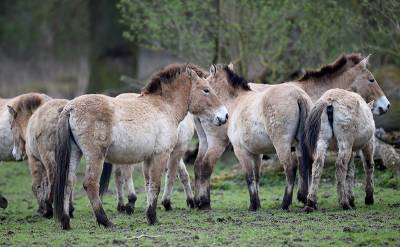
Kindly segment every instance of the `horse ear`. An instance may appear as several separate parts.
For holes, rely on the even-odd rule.
[[[12,106],[7,105],[8,109],[9,112],[11,116],[15,119],[17,115],[17,113]]]
[[[369,57],[370,59],[371,54],[370,54],[360,62],[360,65],[365,68],[366,68],[369,62]]]
[[[209,70],[210,74],[212,74],[212,75],[216,73],[216,66],[213,64],[212,64]]]
[[[230,62],[228,66],[228,68],[232,71],[234,71],[234,66],[232,62]]]
[[[194,79],[198,78],[198,76],[196,72],[188,67],[186,67],[186,71],[190,77],[190,78]]]
[[[373,100],[369,102],[368,105],[371,110],[373,109],[374,100]]]

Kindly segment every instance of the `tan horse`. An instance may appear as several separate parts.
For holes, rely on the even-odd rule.
[[[178,172],[179,178],[183,186],[186,196],[187,205],[191,208],[194,208],[194,196],[190,184],[190,178],[183,161],[183,157],[187,150],[194,133],[193,115],[189,114],[179,123],[178,130],[178,137],[177,142],[168,160],[167,167],[167,173],[165,179],[165,186],[162,201],[163,206],[167,211],[172,209],[171,202],[172,191],[177,172]],[[114,170],[116,189],[118,200],[117,210],[121,212],[125,212],[129,214],[133,213],[135,202],[137,198],[132,177],[133,165],[116,165]],[[117,99],[129,99],[140,96],[139,94],[131,93],[127,93],[116,96]],[[128,203],[124,205],[124,186],[128,193]],[[103,181],[103,183],[108,183],[108,181]],[[100,184],[100,189],[102,186],[102,181]]]
[[[382,114],[388,110],[391,105],[375,80],[369,81],[368,77],[371,73],[365,67],[359,66],[364,57],[358,54],[347,54],[341,56],[332,63],[324,66],[320,69],[315,71],[307,71],[305,75],[299,80],[285,83],[286,84],[292,84],[302,88],[311,98],[314,101],[320,98],[323,93],[329,89],[340,88],[355,91],[362,95],[371,95],[367,97],[375,98],[378,96],[379,100],[375,101],[373,107],[374,113]],[[210,177],[217,161],[224,151],[229,142],[227,135],[227,127],[223,126],[219,128],[202,123],[200,120],[195,118],[196,129],[199,137],[199,152],[195,162],[195,199],[197,206],[201,209],[205,209],[210,208]],[[299,189],[297,197],[300,201],[306,203],[307,193],[307,184],[300,175],[299,180]],[[258,92],[268,89],[270,85],[248,83],[251,89]],[[235,94],[230,95],[225,103],[229,109],[234,108],[236,104],[234,102]],[[217,83],[214,87],[217,92],[224,92],[224,86],[220,91]],[[307,171],[302,171],[303,166],[299,166],[302,175]],[[367,58],[364,62],[368,62]]]
[[[296,162],[292,161],[291,148],[296,147],[300,159],[305,156],[300,154],[305,121],[311,106],[311,101],[305,92],[295,85],[281,85],[267,86],[258,92],[250,90],[247,81],[234,73],[232,65],[213,65],[210,69],[210,75],[207,79],[220,97],[225,103],[230,114],[228,125],[224,132],[206,123],[199,117],[196,122],[196,126],[200,141],[199,153],[195,165],[196,182],[195,189],[197,196],[197,205],[201,208],[208,208],[210,204],[209,198],[210,188],[209,178],[216,160],[224,150],[228,142],[228,137],[234,148],[235,153],[245,171],[250,197],[250,205],[249,210],[257,210],[260,206],[258,193],[259,189],[259,173],[262,154],[277,152],[279,159],[285,170],[286,178],[286,185],[282,208],[287,210],[291,203],[296,169]],[[303,194],[307,194],[307,175],[303,180]],[[303,160],[300,165],[305,166],[308,161]],[[300,173],[301,177],[308,173]]]
[[[65,107],[60,117],[57,128],[58,138],[56,149],[57,170],[56,174],[54,207],[56,217],[61,221],[63,229],[70,229],[68,212],[69,202],[75,171],[82,155],[85,159],[87,168],[85,176],[84,185],[98,223],[106,227],[112,226],[103,209],[99,194],[99,182],[103,161],[107,160],[116,164],[131,164],[144,161],[143,170],[146,183],[147,201],[147,208],[146,213],[149,224],[157,223],[156,208],[163,169],[177,140],[177,129],[180,122],[184,119],[188,112],[208,120],[216,125],[223,125],[227,120],[228,114],[226,109],[220,102],[206,80],[199,77],[198,73],[204,76],[199,69],[193,66],[179,65],[170,65],[155,75],[143,91],[141,96],[127,100],[113,98],[102,95],[87,95],[81,96],[69,102]]]
[[[370,107],[359,94],[340,89],[331,89],[324,93],[312,109],[306,124],[306,138],[310,151],[314,157],[314,162],[312,168],[312,178],[305,211],[309,212],[316,209],[317,201],[316,197],[323,168],[326,154],[328,148],[338,150],[338,155],[336,161],[336,169],[337,191],[339,198],[339,202],[343,209],[350,209],[354,206],[354,195],[352,189],[354,181],[354,166],[350,165],[354,151],[361,150],[363,155],[363,163],[366,175],[366,191],[365,204],[373,204],[373,179],[374,163],[373,159],[374,147],[374,138],[375,126],[373,116]]]

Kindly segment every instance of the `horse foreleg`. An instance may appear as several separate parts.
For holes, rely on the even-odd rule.
[[[234,147],[234,152],[240,163],[242,168],[246,174],[246,178],[250,199],[249,211],[255,211],[260,208],[259,189],[258,182],[259,184],[259,169],[261,161],[261,155],[256,154],[252,154],[245,150],[238,147]]]
[[[354,156],[353,152],[352,152],[350,160],[349,160],[346,178],[346,181],[347,195],[349,202],[350,206],[353,208],[355,208],[355,199],[353,191],[355,176],[355,171]]]
[[[186,196],[187,207],[194,208],[195,206],[194,197],[190,183],[190,177],[183,159],[181,159],[179,163],[178,174],[180,181],[184,189]]]
[[[104,157],[92,157],[88,156],[90,157],[86,160],[87,168],[84,181],[84,189],[85,189],[90,202],[97,221],[99,225],[103,225],[105,227],[109,227],[113,226],[112,222],[108,219],[102,205],[99,194],[99,187],[100,177],[103,169]]]
[[[169,157],[169,154],[160,154],[154,156],[148,160],[145,161],[143,167],[143,171],[145,175],[146,184],[147,190],[147,207],[146,212],[148,223],[151,225],[155,224],[157,221],[156,211],[158,195],[159,195],[161,183],[161,177],[163,173],[164,169]]]
[[[373,197],[374,191],[374,183],[373,179],[374,167],[373,152],[374,154],[374,140],[372,137],[372,141],[371,141],[362,149],[363,157],[363,163],[364,169],[366,176],[366,181],[365,190],[366,194],[365,199],[365,204],[368,205],[372,205],[374,202],[374,195]]]
[[[352,154],[351,145],[338,141],[339,147],[338,156],[336,162],[336,173],[337,191],[339,198],[339,202],[343,209],[348,210],[346,209],[351,209],[351,208],[347,194],[346,183],[346,178],[348,167],[349,162]]]
[[[124,170],[125,168],[125,172],[123,173],[123,177],[124,177],[126,189],[128,193],[128,202],[125,206],[126,213],[129,214],[133,214],[135,207],[135,203],[137,199],[137,198],[134,186],[132,174],[134,169],[134,166],[132,165],[125,165]]]
[[[304,209],[306,212],[310,212],[316,209],[317,209],[317,199],[316,195],[318,191],[320,180],[322,173],[323,170],[325,157],[328,146],[328,142],[323,140],[318,140],[317,145],[314,156],[314,161],[312,165],[312,172],[311,181],[308,194],[307,199],[306,205]]]

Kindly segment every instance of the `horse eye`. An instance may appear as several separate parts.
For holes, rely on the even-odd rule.
[[[373,83],[375,80],[373,79],[369,79],[369,82]]]
[[[209,93],[210,92],[209,89],[205,88],[207,89],[203,89],[204,94],[205,93]]]

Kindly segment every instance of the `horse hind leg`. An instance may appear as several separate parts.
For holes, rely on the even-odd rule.
[[[374,154],[374,141],[372,137],[372,141],[370,141],[367,145],[367,146],[362,149],[364,170],[366,175],[366,181],[365,190],[366,194],[365,199],[365,204],[368,205],[372,205],[374,202],[374,195],[373,197],[374,191],[374,183],[373,179],[374,167],[373,152]]]
[[[349,203],[352,208],[355,209],[355,199],[353,191],[353,189],[355,181],[355,169],[354,158],[354,154],[352,153],[348,166],[346,178],[347,198],[348,196]]]
[[[104,160],[104,158],[99,155],[90,155],[86,160],[87,168],[84,181],[84,189],[85,189],[90,202],[97,221],[99,225],[103,225],[105,227],[112,227],[113,225],[111,221],[107,217],[102,205],[99,194],[99,186],[100,178],[102,171]]]
[[[238,147],[234,147],[234,151],[242,167],[246,174],[246,179],[249,191],[250,201],[249,211],[256,211],[261,207],[260,203],[259,194],[259,169],[261,161],[261,155],[252,154],[247,151],[242,149]]]
[[[189,208],[194,208],[195,206],[194,197],[190,183],[190,177],[183,159],[181,159],[179,164],[178,173],[179,178],[182,185],[184,189],[186,195],[186,199],[187,205]]]
[[[349,162],[352,154],[351,145],[338,141],[339,147],[338,156],[336,162],[336,173],[337,191],[339,198],[339,202],[342,208],[346,210],[351,209],[348,196],[347,193],[348,192],[346,188],[346,178],[348,167]]]
[[[132,174],[134,169],[133,165],[125,165],[124,170],[125,168],[125,172],[123,174],[124,180],[125,178],[125,183],[126,189],[128,193],[128,202],[125,206],[126,213],[130,215],[133,214],[135,207],[135,203],[137,199],[137,198],[134,186]]]
[[[284,169],[286,178],[286,183],[285,190],[282,202],[281,207],[284,210],[288,210],[292,202],[294,184],[296,175],[297,165],[292,161],[291,146],[289,145],[276,145],[276,149],[279,160],[281,163]]]

